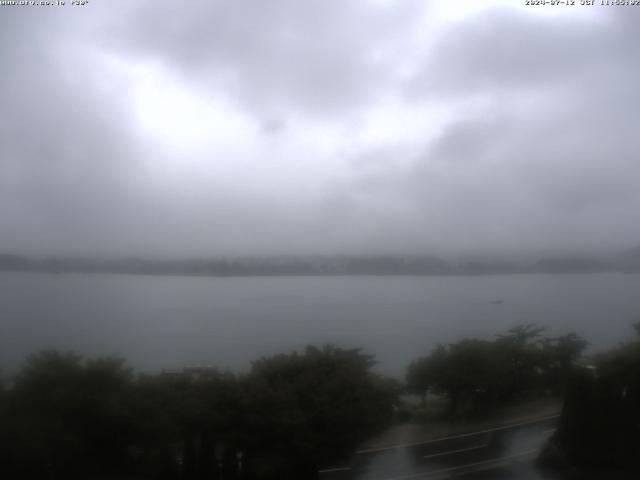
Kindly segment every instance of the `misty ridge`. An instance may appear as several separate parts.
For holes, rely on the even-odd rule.
[[[631,273],[640,271],[640,246],[622,253],[605,256],[591,255],[571,255],[543,257],[535,260],[506,260],[479,257],[447,260],[434,256],[406,255],[328,256],[313,255],[305,256],[224,257],[177,260],[129,258],[103,260],[88,258],[58,257],[32,257],[10,254],[0,254],[0,271],[64,273],[107,273],[165,275],[238,276],[275,276],[298,275],[310,276],[333,275],[478,275],[532,273],[584,273],[617,272]]]

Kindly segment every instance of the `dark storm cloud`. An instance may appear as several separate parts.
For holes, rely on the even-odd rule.
[[[145,176],[145,164],[158,164],[164,153],[147,147],[134,135],[135,111],[129,91],[103,62],[106,55],[134,62],[161,60],[168,70],[182,76],[188,87],[199,87],[202,94],[220,93],[249,109],[267,109],[257,113],[264,132],[271,135],[286,127],[285,118],[294,111],[321,112],[362,104],[381,81],[395,72],[384,69],[380,59],[370,58],[373,43],[378,43],[382,60],[396,44],[389,41],[401,21],[396,15],[407,18],[411,9],[368,8],[363,2],[348,6],[315,2],[304,5],[282,1],[266,8],[257,3],[192,2],[187,6],[173,2],[140,2],[132,7],[122,2],[96,3],[95,10],[56,10],[12,9],[3,18],[3,63],[9,75],[3,76],[2,183],[2,248],[31,252],[76,252],[139,253],[195,251],[201,254],[231,251],[237,253],[267,250],[282,251],[286,241],[291,244],[286,250],[323,250],[321,234],[326,226],[316,225],[312,217],[323,214],[303,199],[291,203],[243,188],[244,179],[238,175],[230,189],[218,182],[196,182],[188,178],[175,178],[171,186],[160,188]],[[262,231],[260,244],[256,246],[255,231]],[[151,167],[160,173],[163,167]]]
[[[0,78],[0,251],[110,255],[194,255],[373,251],[450,252],[511,252],[553,249],[614,250],[639,241],[640,167],[636,126],[640,64],[635,51],[638,14],[634,9],[599,9],[591,16],[543,16],[521,9],[493,9],[431,28],[429,12],[422,2],[231,2],[195,0],[191,2],[96,2],[87,9],[3,8],[0,14],[0,55],[4,74]],[[149,118],[158,117],[159,132],[141,124],[139,92],[153,87]],[[166,97],[183,92],[195,106],[176,111]],[[214,121],[202,135],[188,136],[213,111]],[[183,123],[187,136],[166,140]],[[141,72],[152,79],[139,84]]]
[[[412,0],[403,3],[402,8],[374,4],[366,1],[314,0],[302,2],[279,0],[269,2],[205,0],[188,1],[188,7],[178,2],[139,2],[137,10],[122,23],[111,30],[111,37],[121,54],[159,59],[188,77],[191,82],[205,89],[224,90],[250,110],[265,108],[269,110],[303,109],[316,114],[325,114],[330,111],[348,109],[368,101],[394,78],[397,73],[388,63],[404,48],[403,30],[411,26],[424,6]]]
[[[123,196],[129,193],[127,157],[131,154],[131,140],[127,134],[127,107],[112,101],[100,101],[113,96],[118,86],[102,84],[98,72],[76,67],[87,53],[78,48],[83,42],[74,37],[76,22],[83,20],[71,12],[52,9],[46,12],[37,9],[4,7],[0,18],[2,37],[0,44],[3,72],[0,78],[0,103],[3,107],[0,122],[0,215],[4,224],[1,240],[4,248],[44,252],[66,250],[85,250],[88,243],[101,244],[100,237],[112,229],[112,221],[124,207]]]
[[[482,107],[460,112],[459,119],[445,128],[441,136],[417,156],[413,167],[406,170],[404,180],[397,183],[398,194],[413,195],[425,216],[425,230],[438,233],[425,233],[425,241],[445,242],[465,250],[481,249],[508,250],[547,248],[602,250],[620,248],[640,239],[640,230],[634,220],[640,210],[640,166],[637,155],[640,142],[634,133],[640,96],[636,87],[640,79],[640,66],[633,48],[640,36],[628,18],[638,18],[633,12],[603,12],[595,19],[585,20],[563,17],[542,20],[524,12],[489,11],[449,29],[423,60],[424,66],[406,87],[410,98],[427,98],[459,104],[481,100]]]
[[[519,249],[552,248],[598,250],[619,248],[638,237],[638,229],[633,219],[640,206],[640,197],[636,188],[640,171],[636,161],[637,142],[628,142],[628,135],[611,135],[605,138],[602,133],[565,116],[556,116],[558,123],[547,124],[540,120],[512,117],[491,121],[486,119],[453,127],[418,160],[408,176],[410,180],[399,187],[404,192],[412,191],[428,213],[437,232],[445,228],[462,249],[473,249],[473,241],[480,248],[506,249],[512,251]]]
[[[409,84],[408,90],[414,94],[442,95],[469,94],[516,89],[523,91],[550,90],[572,83],[576,88],[606,70],[619,69],[629,73],[629,68],[636,72],[639,62],[634,46],[640,36],[635,26],[637,13],[632,11],[600,9],[594,17],[578,18],[567,15],[556,18],[541,18],[526,11],[495,9],[470,18],[445,32],[423,60],[424,67]],[[619,83],[625,77],[614,76]]]

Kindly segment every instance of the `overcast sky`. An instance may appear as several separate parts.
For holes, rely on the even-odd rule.
[[[640,243],[640,54],[640,7],[524,6],[524,1],[304,0],[180,0],[90,0],[87,6],[0,6],[0,252],[64,255],[204,256],[257,254],[412,253],[454,254],[616,250]]]

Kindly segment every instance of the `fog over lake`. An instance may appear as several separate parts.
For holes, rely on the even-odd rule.
[[[196,364],[211,364],[237,371],[246,370],[257,357],[330,342],[344,347],[361,347],[378,358],[381,372],[401,377],[409,361],[430,351],[437,343],[451,342],[466,336],[491,337],[517,324],[533,322],[548,327],[550,335],[574,331],[588,339],[593,350],[609,347],[632,337],[631,323],[640,319],[640,275],[610,274],[515,275],[427,277],[402,276],[235,278],[107,275],[0,273],[0,367],[6,374],[16,369],[28,354],[44,348],[71,349],[83,354],[122,355],[137,371],[154,371]]]
[[[383,256],[493,259],[526,263],[544,258],[597,258],[616,263],[623,252],[635,252],[633,269],[640,269],[640,176],[638,118],[638,8],[598,5],[533,6],[506,0],[310,1],[235,2],[191,0],[187,8],[179,2],[95,0],[41,8],[5,5],[0,16],[0,54],[4,75],[0,75],[0,257],[34,259],[189,259]],[[616,274],[456,277],[195,278],[106,275],[0,274],[0,363],[11,371],[27,354],[46,346],[125,356],[137,369],[154,370],[204,362],[241,371],[257,356],[327,342],[363,348],[379,357],[381,371],[398,374],[412,358],[438,343],[476,335],[489,336],[522,322],[539,322],[560,333],[574,329],[599,348],[625,339],[639,315],[637,276]]]
[[[0,1],[0,455],[3,478],[181,480],[211,478],[254,480],[361,478],[491,477],[491,471],[504,480],[536,477],[538,451],[574,477],[590,465],[640,472],[640,373],[640,137],[637,126],[640,107],[640,0],[563,1],[491,0],[137,0],[9,1]],[[543,414],[530,401],[552,406],[553,418],[505,431],[509,409],[522,407],[527,418]],[[361,443],[389,427],[392,434],[377,457]],[[446,438],[438,444],[411,436],[424,421],[427,434]],[[453,424],[468,417],[487,425],[465,428]],[[507,339],[488,342],[518,326]],[[425,402],[406,402],[409,392]]]

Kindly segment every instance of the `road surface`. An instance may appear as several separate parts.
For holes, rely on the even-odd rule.
[[[522,480],[540,480],[549,478],[536,468],[534,461],[543,445],[554,431],[558,415],[551,415],[503,426],[427,441],[362,450],[356,453],[350,465],[328,468],[320,471],[320,480],[435,480],[448,478]]]

